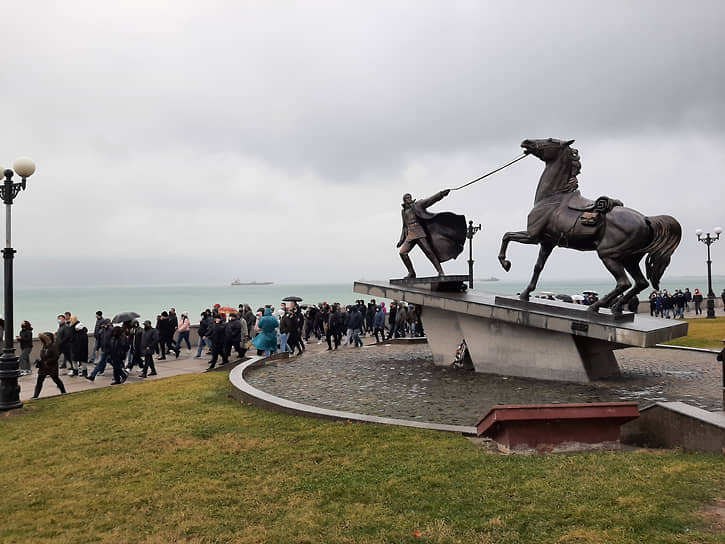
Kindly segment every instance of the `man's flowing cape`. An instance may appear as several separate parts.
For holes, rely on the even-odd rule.
[[[454,259],[463,251],[466,239],[467,225],[465,217],[451,212],[434,213],[431,219],[423,219],[424,227],[428,233],[431,245],[440,262],[444,262],[448,260]]]

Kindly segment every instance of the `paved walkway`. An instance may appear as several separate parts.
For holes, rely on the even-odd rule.
[[[199,373],[206,371],[211,357],[205,356],[201,359],[192,358],[196,353],[196,347],[192,350],[183,349],[178,359],[173,355],[162,361],[154,361],[158,375],[140,379],[137,367],[129,374],[126,384],[142,381],[148,381],[177,375]],[[104,374],[96,376],[95,381],[92,382],[82,377],[73,377],[66,375],[67,369],[60,369],[60,377],[68,393],[100,388],[110,386],[113,379],[113,372],[111,366],[107,364]],[[19,379],[21,390],[21,400],[25,402],[31,400],[37,379],[37,372],[34,368],[33,374],[29,376],[24,376]],[[46,378],[40,395],[41,399],[47,397],[56,396],[60,394],[56,385],[50,378]],[[89,372],[94,368],[88,364]],[[229,367],[233,366],[230,362]]]

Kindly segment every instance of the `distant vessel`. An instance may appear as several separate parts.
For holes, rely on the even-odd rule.
[[[491,282],[500,281],[499,278],[492,276],[491,277],[483,278],[476,278],[475,281],[484,282]]]
[[[240,281],[240,279],[235,279],[235,280],[231,282],[231,286],[248,286],[267,285],[271,285],[274,283],[272,282],[256,282],[258,281],[244,282]]]

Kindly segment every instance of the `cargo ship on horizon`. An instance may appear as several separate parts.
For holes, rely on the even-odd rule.
[[[245,282],[239,281],[241,280],[237,278],[231,282],[231,286],[256,286],[267,285],[271,285],[275,282],[256,282],[258,281]]]

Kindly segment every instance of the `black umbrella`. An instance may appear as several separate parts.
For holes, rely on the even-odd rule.
[[[556,298],[565,302],[572,303],[574,302],[573,298],[570,295],[566,294],[558,294],[557,293]]]
[[[135,312],[130,311],[128,312],[123,312],[119,313],[112,318],[112,323],[120,323],[133,320],[141,316]]]
[[[300,297],[294,296],[290,296],[282,299],[282,301],[287,302],[301,302],[303,299]]]

